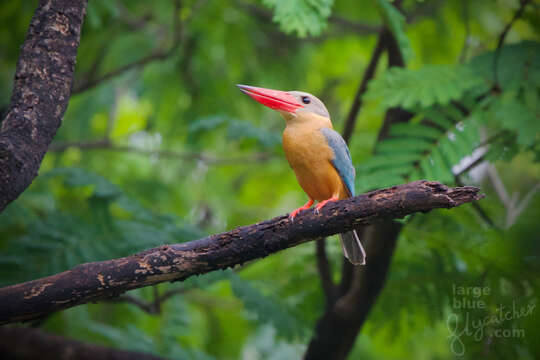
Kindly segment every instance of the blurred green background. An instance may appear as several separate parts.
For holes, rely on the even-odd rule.
[[[398,41],[407,68],[388,70],[386,55],[381,59],[364,99],[349,146],[357,172],[357,193],[423,178],[451,184],[462,183],[480,186],[487,196],[475,208],[469,204],[449,211],[441,210],[406,218],[384,289],[356,341],[350,359],[540,358],[538,310],[499,322],[477,323],[497,313],[500,306],[509,309],[537,305],[540,280],[540,135],[540,6],[533,0],[508,32],[494,68],[494,52],[501,34],[521,4],[518,0],[407,0],[402,3],[403,16],[386,0],[268,0],[256,1],[90,0],[79,47],[74,90],[66,115],[32,186],[0,215],[0,284],[9,285],[66,270],[80,263],[124,256],[161,244],[187,241],[284,214],[307,201],[280,149],[283,119],[240,93],[235,83],[313,93],[326,103],[336,128],[340,132],[377,40],[378,29],[386,23]],[[215,272],[185,281],[132,291],[117,301],[79,306],[51,316],[36,325],[47,331],[106,346],[144,351],[179,359],[300,359],[325,308],[312,242],[227,271]],[[38,1],[3,0],[0,4],[0,112],[7,110],[18,53]],[[376,142],[386,109],[397,105],[415,114],[410,123],[392,126],[388,140]],[[337,239],[331,238],[326,245],[336,280],[340,277],[341,251]],[[146,311],[132,303],[133,299],[150,304],[156,295],[172,294],[159,310]],[[463,355],[458,350],[451,330],[482,328],[481,336],[462,334]],[[489,288],[489,294],[461,294],[472,287]]]

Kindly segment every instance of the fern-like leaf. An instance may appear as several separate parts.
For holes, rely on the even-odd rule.
[[[296,32],[299,37],[305,37],[308,35],[320,35],[327,25],[327,20],[331,13],[331,10],[334,0],[289,0],[285,1],[279,0],[263,0],[263,3],[274,10],[274,15],[273,20],[279,24],[282,31],[288,34]]]
[[[230,274],[231,287],[235,295],[243,301],[245,306],[248,311],[256,315],[259,323],[266,324],[270,324],[278,330],[280,334],[289,339],[297,338],[305,334],[306,329],[300,321],[290,312],[285,308],[284,304],[280,304],[279,300],[263,294],[246,281],[234,274]]]
[[[399,47],[403,56],[406,61],[410,60],[413,56],[413,52],[412,47],[408,38],[405,32],[405,24],[406,26],[405,16],[398,11],[395,6],[386,0],[376,0],[376,4],[378,7],[386,23],[392,32],[397,41]]]
[[[454,174],[452,168],[466,156],[471,154],[478,144],[479,135],[478,126],[472,117],[464,119],[464,115],[457,109],[451,106],[443,108],[431,108],[422,112],[409,123],[395,124],[390,129],[390,137],[377,145],[376,153],[357,167],[359,192],[398,184],[407,181],[422,179],[435,180],[448,183],[454,181]],[[421,119],[419,123],[414,122],[417,118]]]
[[[381,105],[386,108],[400,106],[407,109],[415,110],[419,106],[425,109],[435,104],[446,105],[452,100],[456,100],[462,97],[465,92],[484,84],[482,78],[476,75],[470,67],[464,65],[460,66],[429,65],[417,70],[411,70],[394,67],[370,82],[368,91],[365,96],[366,99],[381,101]]]

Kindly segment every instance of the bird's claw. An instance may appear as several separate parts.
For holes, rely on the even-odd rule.
[[[336,197],[332,197],[332,198],[325,200],[321,202],[320,202],[316,205],[314,210],[315,214],[319,214],[320,213],[320,209],[322,208],[330,202],[336,201],[339,199]]]
[[[295,218],[301,210],[303,210],[303,208],[298,208],[300,209],[293,210],[289,215],[289,220],[293,223]]]
[[[313,203],[313,200],[310,199],[305,205],[299,208],[292,211],[289,215],[289,220],[292,222],[294,222],[294,218],[303,210],[309,209]]]

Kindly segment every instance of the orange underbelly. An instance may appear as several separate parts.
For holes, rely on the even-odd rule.
[[[344,188],[343,183],[338,173],[329,161],[322,161],[320,162],[313,163],[308,166],[295,166],[293,169],[295,172],[299,184],[309,197],[317,201],[322,201],[330,198],[336,196],[340,199],[348,198],[347,193]]]
[[[293,125],[289,124],[285,130],[283,136],[283,145],[286,157],[291,167],[294,171],[299,184],[310,198],[317,201],[322,201],[337,196],[340,200],[348,197],[347,192],[339,175],[331,162],[334,157],[333,150],[328,146],[323,134],[315,127],[308,124]]]

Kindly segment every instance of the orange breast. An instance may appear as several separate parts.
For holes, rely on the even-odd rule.
[[[333,166],[331,160],[335,157],[332,149],[328,146],[323,134],[319,130],[316,126],[311,126],[303,124],[300,126],[287,126],[283,134],[283,145],[286,157],[295,174],[300,185],[309,197],[318,201],[322,201],[330,198],[336,196],[341,199],[347,198],[347,192],[339,174]]]

